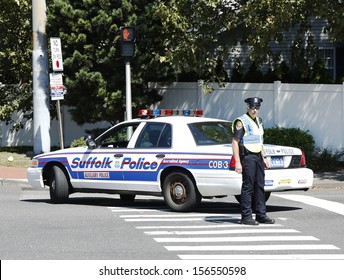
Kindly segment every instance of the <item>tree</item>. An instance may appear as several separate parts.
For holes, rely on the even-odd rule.
[[[230,40],[238,40],[252,47],[252,59],[257,67],[271,55],[270,43],[284,41],[283,32],[298,25],[301,39],[309,27],[308,23],[310,18],[317,17],[328,19],[327,30],[335,42],[343,42],[344,30],[343,18],[344,4],[339,0],[263,0],[257,1],[249,0],[157,0],[153,1],[143,0],[47,0],[48,14],[48,37],[60,37],[63,45],[64,69],[64,81],[68,91],[64,103],[70,107],[73,118],[78,124],[103,120],[114,122],[122,119],[125,111],[125,85],[124,62],[120,54],[119,31],[120,26],[135,26],[137,35],[135,58],[131,59],[132,77],[133,113],[140,107],[144,107],[159,100],[159,96],[153,91],[148,91],[148,83],[152,81],[168,82],[185,80],[192,81],[202,80],[221,83],[227,79],[223,65],[229,52]],[[11,122],[12,112],[22,110],[29,118],[31,113],[31,0],[0,0],[2,8],[0,14],[0,80],[6,87],[0,86],[0,120]],[[293,61],[294,65],[283,65],[275,74],[287,81],[291,75],[285,70],[287,66],[293,71],[305,61]],[[319,80],[320,67],[317,73],[305,72],[304,79]],[[294,44],[293,49],[294,58],[303,56],[299,44]],[[242,80],[245,73],[238,66],[235,80]],[[313,55],[310,48],[307,55]],[[273,63],[281,63],[277,59]]]
[[[326,1],[316,0],[264,0],[256,1],[238,0],[241,7],[238,16],[242,19],[243,31],[243,41],[252,47],[252,51],[251,55],[254,60],[261,61],[265,60],[270,52],[271,42],[281,42],[285,39],[282,33],[292,28],[298,27],[300,32],[304,35],[310,28],[310,20],[316,18],[326,19],[329,22],[326,28],[330,35],[333,41],[343,41],[344,37],[344,24],[342,20],[344,13],[344,5],[341,0],[330,0]]]
[[[93,122],[101,120],[115,121],[123,118],[125,101],[124,96],[125,77],[123,60],[120,55],[119,30],[120,26],[135,26],[137,35],[136,50],[136,56],[132,60],[132,88],[134,108],[144,106],[158,100],[158,96],[151,92],[147,92],[147,83],[153,81],[177,81],[184,73],[191,73],[193,80],[202,79],[214,81],[223,81],[225,73],[218,69],[218,61],[224,61],[225,49],[218,43],[219,31],[224,28],[228,28],[234,23],[235,13],[233,9],[224,5],[221,0],[205,1],[176,0],[168,1],[146,1],[136,0],[132,1],[88,0],[80,1],[56,0],[49,4],[48,17],[48,35],[61,37],[63,47],[66,84],[68,92],[66,96],[66,104],[72,108],[71,112],[74,120],[78,123]]]
[[[0,0],[0,4],[1,8],[0,13],[0,100],[0,121],[4,121],[8,124],[12,123],[15,129],[19,129],[26,120],[32,117],[32,93],[31,89],[32,79],[32,60],[31,55],[32,49],[31,6],[31,1],[25,0]],[[23,113],[22,119],[14,123],[12,115],[16,110]]]

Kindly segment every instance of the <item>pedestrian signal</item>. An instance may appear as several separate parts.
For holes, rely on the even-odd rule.
[[[124,57],[130,57],[134,56],[135,52],[135,28],[131,27],[120,27],[121,39],[121,55]]]
[[[120,28],[121,34],[121,41],[124,42],[131,42],[135,41],[135,28],[131,27],[122,27]]]

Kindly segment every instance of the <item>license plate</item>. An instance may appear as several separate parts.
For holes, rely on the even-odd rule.
[[[271,157],[271,161],[270,162],[271,168],[280,168],[284,167],[284,164],[283,157]]]

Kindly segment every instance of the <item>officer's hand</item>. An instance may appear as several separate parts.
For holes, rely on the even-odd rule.
[[[240,162],[236,162],[235,167],[235,171],[239,174],[243,173],[242,172],[242,166]]]
[[[270,167],[270,163],[268,159],[267,158],[263,158],[264,163],[266,168],[269,169]]]

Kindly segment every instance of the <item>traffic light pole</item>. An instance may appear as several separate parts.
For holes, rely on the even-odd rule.
[[[131,88],[131,74],[130,65],[130,61],[129,57],[126,57],[125,60],[125,65],[126,83],[126,120],[131,120],[132,118],[132,107]]]
[[[124,27],[120,27],[121,41],[121,54],[124,58],[125,62],[126,87],[126,120],[131,120],[132,118],[132,109],[131,86],[131,78],[130,61],[130,57],[133,57],[135,52],[135,28],[131,27],[127,27],[123,26]]]

